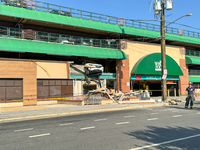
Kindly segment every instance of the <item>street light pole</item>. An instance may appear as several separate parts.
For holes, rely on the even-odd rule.
[[[162,76],[160,77],[163,77],[164,73],[164,70],[166,70],[166,53],[165,38],[165,0],[162,0],[161,3],[161,9],[162,7],[161,14],[161,54],[162,70]],[[163,102],[167,102],[167,88],[166,79],[162,78],[161,85],[162,89],[162,100]]]
[[[183,16],[182,16],[172,22],[171,21],[168,25],[164,26],[166,27],[175,22],[184,17],[192,16],[192,14],[188,14]]]

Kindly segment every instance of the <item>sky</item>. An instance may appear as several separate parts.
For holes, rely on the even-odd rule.
[[[38,1],[59,5],[69,7],[86,11],[108,15],[127,19],[140,20],[158,20],[158,21],[143,21],[150,23],[159,25],[159,21],[159,17],[157,18],[154,17],[154,12],[153,5],[151,5],[154,0],[55,0],[38,0]],[[166,25],[170,22],[174,21],[180,17],[189,13],[193,15],[189,17],[184,17],[176,22],[177,24],[174,23],[169,26],[171,27],[192,31],[199,32],[200,34],[200,0],[173,0],[173,11],[169,10],[165,12],[166,18]],[[182,24],[193,27],[193,28],[186,27],[178,24]],[[160,1],[162,0],[157,0]]]

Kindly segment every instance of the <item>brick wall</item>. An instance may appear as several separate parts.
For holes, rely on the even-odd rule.
[[[130,79],[129,64],[129,55],[127,55],[127,59],[125,60],[118,60],[116,61],[117,71],[117,91],[128,92],[130,92]],[[126,84],[129,83],[129,85]]]
[[[189,83],[188,70],[188,66],[186,64],[185,59],[180,59],[180,67],[183,73],[183,76],[180,76],[179,87],[180,91],[180,95],[186,94],[186,88],[187,88]]]

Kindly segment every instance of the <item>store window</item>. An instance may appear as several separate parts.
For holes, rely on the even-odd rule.
[[[23,97],[23,79],[0,79],[0,100],[7,100],[18,99],[22,99]]]
[[[40,98],[45,98],[62,97],[73,96],[73,81],[71,80],[55,80],[57,79],[53,80],[39,79],[37,81],[37,97]]]

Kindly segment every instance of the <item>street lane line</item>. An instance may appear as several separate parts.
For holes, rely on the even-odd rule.
[[[123,116],[126,118],[136,117],[134,116],[136,115],[131,115],[133,116]]]
[[[46,134],[35,135],[29,136],[29,138],[33,138],[38,137],[50,135],[50,133],[46,133]]]
[[[74,123],[67,123],[63,124],[59,124],[59,126],[63,126],[72,125]]]
[[[151,113],[152,115],[157,114],[159,113]]]
[[[129,149],[132,150],[138,150],[142,149],[147,148],[158,146],[170,143],[184,140],[193,138],[198,137],[200,136],[200,134],[195,135],[186,137],[173,140],[168,141],[155,144],[145,146],[136,148]]]
[[[200,114],[200,112],[196,113],[199,114]]]
[[[89,127],[81,128],[81,130],[83,130],[92,129],[96,127],[94,126]]]
[[[14,130],[14,132],[20,132],[33,130],[33,128],[30,128],[26,129]]]
[[[175,115],[177,116],[172,116],[175,117],[181,117],[183,115]]]
[[[93,121],[104,121],[108,119],[106,118],[102,119],[98,119]]]
[[[174,112],[180,112],[176,110],[177,111],[171,111]]]
[[[157,120],[159,118],[153,118],[149,119],[146,120],[150,121],[153,120]]]
[[[127,124],[131,122],[119,122],[121,123],[116,123],[116,125],[118,125]]]

